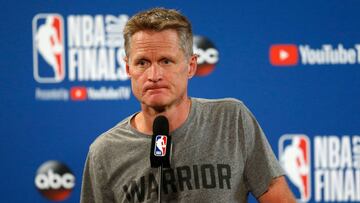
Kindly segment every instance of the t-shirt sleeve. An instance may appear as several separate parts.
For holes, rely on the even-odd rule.
[[[257,121],[250,111],[244,106],[244,108],[242,111],[241,116],[243,120],[243,126],[245,138],[246,157],[244,173],[244,178],[248,188],[251,193],[257,198],[259,197],[268,190],[269,185],[273,178],[275,178],[284,175],[284,171],[283,171],[270,146],[262,130]]]
[[[114,202],[113,195],[111,189],[106,185],[107,179],[106,175],[101,167],[101,163],[97,162],[95,156],[94,158],[93,153],[90,148],[85,164],[82,180],[82,184],[80,200],[81,203],[109,203]]]

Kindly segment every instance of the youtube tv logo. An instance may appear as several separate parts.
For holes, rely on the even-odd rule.
[[[87,95],[87,91],[86,87],[77,86],[70,88],[70,96],[71,100],[78,101],[82,101],[86,100],[88,96]]]
[[[298,61],[299,55],[297,46],[292,44],[274,44],[276,45],[272,45],[269,50],[269,55],[270,63],[274,66],[293,66],[298,64]]]

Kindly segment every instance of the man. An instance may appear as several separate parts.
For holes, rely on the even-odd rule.
[[[232,99],[208,100],[188,97],[187,92],[188,80],[196,73],[197,58],[192,51],[192,34],[190,22],[177,11],[159,8],[155,8],[138,14],[131,18],[126,25],[124,32],[126,55],[126,69],[131,81],[133,93],[140,103],[141,111],[127,118],[105,133],[97,138],[90,148],[84,172],[81,199],[82,203],[101,202],[157,202],[158,170],[150,168],[149,156],[153,121],[159,114],[168,117],[173,144],[171,162],[171,169],[164,169],[163,196],[163,202],[246,202],[249,191],[261,202],[295,202],[283,176],[283,173],[261,129],[252,115],[240,101]]]

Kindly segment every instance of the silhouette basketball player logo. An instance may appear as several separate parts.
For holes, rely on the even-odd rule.
[[[64,79],[65,75],[64,61],[63,30],[62,26],[63,22],[61,16],[53,14],[40,14],[35,17],[33,22],[34,36],[34,56],[34,75],[35,79],[39,82],[46,83],[53,83],[60,82]],[[46,63],[41,63],[40,60],[44,61]]]
[[[284,135],[280,141],[279,149],[280,161],[281,164],[286,173],[287,177],[291,182],[298,190],[298,195],[295,194],[300,201],[308,201],[310,198],[310,171],[309,150],[310,146],[308,139],[305,135]]]

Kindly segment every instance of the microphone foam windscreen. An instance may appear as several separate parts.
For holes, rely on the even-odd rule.
[[[169,124],[168,120],[165,116],[161,115],[156,117],[153,123],[153,134],[156,135],[168,135],[169,133]]]

